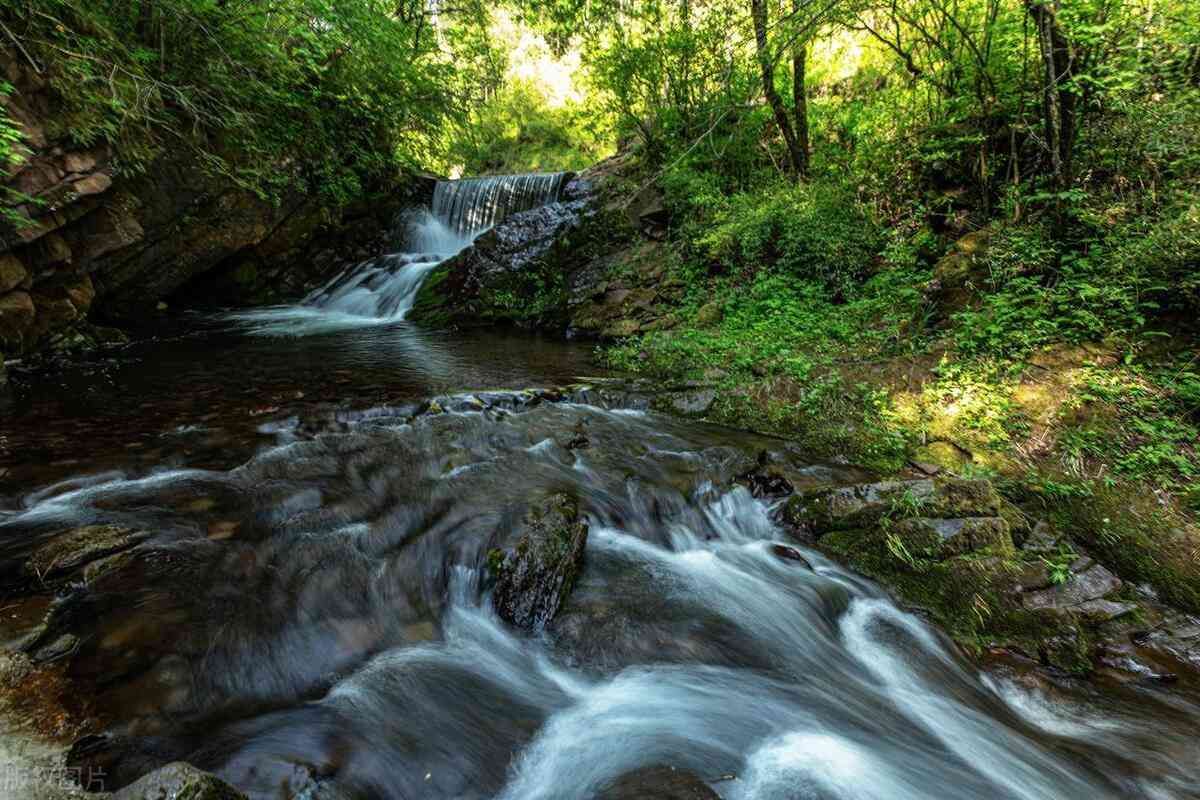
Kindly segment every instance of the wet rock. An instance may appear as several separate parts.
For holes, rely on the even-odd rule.
[[[112,800],[246,800],[246,795],[213,775],[202,771],[184,762],[174,762],[154,771],[115,793]]]
[[[1031,610],[1041,610],[1062,613],[1072,610],[1082,611],[1079,606],[1090,601],[1097,600],[1121,588],[1123,582],[1101,565],[1092,563],[1086,569],[1073,575],[1065,582],[1059,585],[1025,594],[1022,599],[1025,607]]]
[[[549,497],[530,508],[523,521],[521,537],[511,552],[493,551],[489,557],[489,566],[496,578],[493,604],[501,618],[520,628],[531,631],[540,630],[553,618],[570,592],[582,564],[588,529],[579,512],[578,500],[563,492]]]
[[[688,416],[698,416],[707,413],[713,405],[716,399],[716,391],[712,389],[701,389],[694,391],[677,393],[671,396],[670,403],[671,407],[676,413]]]
[[[666,766],[650,766],[633,771],[622,776],[595,795],[594,800],[720,800],[719,796],[701,779],[693,773]]]
[[[78,648],[80,643],[78,637],[72,634],[63,634],[49,643],[39,648],[31,654],[31,659],[38,664],[50,663],[72,655]]]
[[[25,564],[24,571],[27,576],[41,580],[58,577],[77,570],[92,562],[130,548],[149,537],[149,533],[115,525],[90,525],[78,528],[57,536],[51,541],[34,552]]]
[[[738,477],[738,482],[747,487],[755,498],[774,498],[787,496],[794,491],[794,487],[785,475],[769,471],[756,471]]]
[[[1156,659],[1170,663],[1173,669],[1190,673],[1200,678],[1200,617],[1181,613],[1172,609],[1166,609],[1162,621],[1149,630],[1139,631],[1131,636],[1132,643]]]
[[[793,561],[800,563],[809,569],[813,569],[812,564],[795,548],[789,546],[778,544],[774,544],[771,549],[773,554],[782,559]]]
[[[590,440],[583,419],[574,426],[571,436],[562,444],[564,448],[571,451],[587,448],[590,444]]]

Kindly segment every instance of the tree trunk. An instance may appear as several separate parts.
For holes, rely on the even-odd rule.
[[[798,174],[801,179],[807,178],[809,170],[810,147],[805,80],[806,76],[807,42],[797,41],[793,47],[793,95],[795,128],[799,158]],[[799,13],[802,0],[793,0],[793,11]]]
[[[151,0],[141,0],[138,4],[138,13],[136,27],[136,32],[139,40],[143,43],[151,45],[155,44],[153,36],[154,32],[154,12]]]
[[[774,61],[769,50],[767,36],[768,21],[765,0],[751,0],[751,9],[755,35],[757,55],[761,70],[764,95],[771,108],[777,125],[784,139],[787,148],[792,171],[795,176],[803,174],[803,162],[793,126],[775,86],[774,77]]]
[[[1043,121],[1052,177],[1058,190],[1066,189],[1071,183],[1072,152],[1077,128],[1077,104],[1075,94],[1066,88],[1074,73],[1074,53],[1057,20],[1056,8],[1050,0],[1027,0],[1027,7],[1034,21],[1043,68]]]

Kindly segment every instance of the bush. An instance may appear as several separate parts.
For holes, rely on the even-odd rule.
[[[463,136],[451,146],[450,160],[462,163],[464,174],[495,174],[534,171],[581,170],[608,155],[610,150],[611,126],[607,117],[572,101],[558,107],[551,107],[538,87],[528,82],[516,81],[504,87],[473,113],[469,124],[464,127]]]
[[[778,183],[758,192],[737,194],[716,206],[706,227],[691,244],[695,253],[731,274],[752,275],[766,268],[793,279],[817,281],[837,293],[848,292],[864,275],[875,259],[882,244],[880,231],[848,193],[835,186],[816,184],[795,185]]]

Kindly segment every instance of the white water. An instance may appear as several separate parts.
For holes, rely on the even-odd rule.
[[[246,718],[217,721],[179,754],[245,789],[251,797],[403,798],[413,800],[593,800],[601,787],[637,768],[666,764],[710,782],[724,800],[954,800],[1195,798],[1197,741],[1147,708],[1075,705],[978,672],[934,629],[895,606],[877,586],[810,550],[794,546],[813,569],[775,549],[787,536],[748,490],[689,478],[686,494],[667,484],[680,476],[671,465],[722,458],[653,414],[630,415],[576,404],[544,404],[514,415],[454,411],[378,426],[392,414],[384,408],[346,417],[348,432],[280,443],[229,474],[180,469],[138,478],[111,472],[60,483],[30,495],[0,526],[13,553],[24,541],[119,513],[142,529],[166,531],[172,551],[212,582],[186,623],[203,647],[185,653],[198,664],[173,688],[218,715],[250,700]],[[590,511],[586,565],[556,623],[535,637],[516,633],[492,613],[474,541],[490,529],[498,498],[572,485]],[[218,560],[212,544],[186,550],[192,517],[177,517],[173,506],[196,497],[236,498],[256,530]],[[167,584],[140,584],[131,606],[112,610],[157,621]],[[547,432],[570,430],[585,420],[591,444],[573,453],[548,443]],[[322,770],[320,791],[288,793],[280,786],[312,763]],[[411,605],[445,600],[444,613],[422,634]],[[302,690],[334,673],[340,678],[317,700]],[[402,640],[382,635],[393,620],[405,625]],[[413,511],[438,508],[443,524]],[[180,572],[157,577],[175,585]]]
[[[296,305],[266,307],[227,315],[227,319],[249,325],[252,333],[275,336],[306,335],[402,321],[411,309],[424,279],[435,267],[468,247],[478,236],[511,214],[553,202],[560,194],[567,174],[561,173],[481,177],[436,183],[431,208],[407,212],[398,223],[404,251],[384,255],[350,267]]]

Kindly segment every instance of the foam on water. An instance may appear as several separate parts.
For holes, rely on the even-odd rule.
[[[549,203],[558,198],[567,176],[563,173],[494,176],[437,182],[431,208],[411,210],[397,219],[397,238],[403,242],[402,251],[367,260],[345,270],[296,305],[268,307],[227,314],[225,318],[260,336],[307,336],[366,326],[394,324],[406,318],[426,277],[438,265],[467,248],[475,238],[511,214]]]

